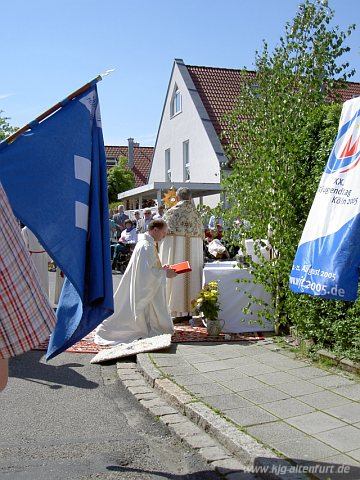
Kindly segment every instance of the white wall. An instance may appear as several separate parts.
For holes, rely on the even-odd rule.
[[[197,92],[190,92],[188,88],[193,84],[185,66],[175,63],[172,77],[170,83],[167,97],[165,103],[163,115],[159,130],[149,179],[149,183],[157,181],[166,181],[165,170],[165,150],[170,148],[171,156],[171,182],[184,182],[183,142],[189,140],[190,173],[190,181],[196,183],[220,183],[220,171],[219,160],[214,148],[214,142],[218,141],[217,151],[222,150],[221,145],[200,99]],[[170,118],[170,106],[176,84],[182,95],[182,112]],[[213,195],[209,197],[204,197],[204,203],[214,207],[219,202],[219,195]]]

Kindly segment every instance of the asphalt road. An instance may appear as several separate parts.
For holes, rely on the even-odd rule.
[[[185,448],[169,431],[165,426],[147,413],[117,379],[115,365],[101,366],[88,364],[91,355],[65,353],[45,364],[43,356],[44,352],[34,351],[11,360],[9,386],[0,395],[0,479],[24,480],[87,479],[130,479],[153,480],[157,479],[186,480],[213,480],[218,478],[195,453]]]

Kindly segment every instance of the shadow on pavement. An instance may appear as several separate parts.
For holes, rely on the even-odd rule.
[[[164,479],[177,480],[216,480],[220,477],[212,470],[204,470],[196,472],[184,474],[174,474],[172,473],[153,470],[146,470],[139,468],[135,468],[123,466],[116,466],[112,465],[107,467],[107,471],[108,470],[112,472],[126,473],[140,473],[146,475],[155,475],[159,477],[163,477]],[[146,476],[144,480],[149,478],[151,477]]]
[[[100,384],[88,380],[74,369],[84,366],[79,363],[68,363],[57,366],[46,363],[40,363],[40,359],[44,356],[42,351],[33,351],[13,358],[9,364],[9,377],[19,378],[46,386],[51,389],[60,389],[64,386],[71,386],[86,389],[92,389],[97,388]]]

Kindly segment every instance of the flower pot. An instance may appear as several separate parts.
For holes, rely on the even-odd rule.
[[[205,323],[207,330],[208,335],[211,336],[217,336],[221,333],[222,329],[224,326],[225,322],[224,320],[216,319],[205,319]]]

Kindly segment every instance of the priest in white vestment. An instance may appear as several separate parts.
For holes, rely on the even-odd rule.
[[[45,250],[39,242],[37,238],[29,228],[25,226],[22,230],[22,235],[29,253],[37,272],[38,272],[41,286],[48,299],[49,297],[49,279],[48,264],[50,260],[49,256]]]
[[[127,268],[114,295],[114,314],[97,327],[94,342],[100,345],[116,345],[122,343],[130,343],[136,340],[163,334],[172,334],[174,329],[166,298],[166,279],[174,277],[178,275],[166,265],[161,265],[156,245],[167,235],[167,224],[161,219],[150,221],[148,231],[139,237]]]
[[[182,187],[176,191],[178,203],[167,211],[164,216],[164,220],[167,222],[169,231],[160,248],[160,257],[162,262],[169,265],[185,261],[189,261],[192,271],[168,280],[167,285],[167,298],[172,317],[181,317],[191,315],[191,301],[197,297],[202,285],[203,257],[203,245],[204,231],[201,217],[192,202],[191,197],[191,193],[188,188]]]

